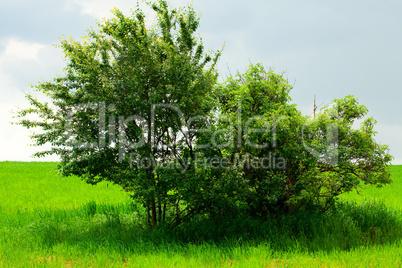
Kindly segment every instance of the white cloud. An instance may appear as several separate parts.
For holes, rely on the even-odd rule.
[[[79,5],[82,8],[81,13],[89,15],[97,19],[112,17],[110,12],[113,8],[117,8],[123,12],[126,13],[130,12],[130,9],[136,9],[136,2],[131,0],[121,0],[117,1],[103,0],[73,0],[75,4]],[[141,9],[146,5],[141,4]]]
[[[37,161],[39,160],[54,161],[59,158],[51,157],[40,159],[34,159],[31,157],[36,151],[44,149],[27,146],[32,143],[29,137],[30,131],[20,126],[10,124],[11,121],[15,121],[12,117],[10,110],[16,110],[18,105],[22,108],[28,107],[28,102],[24,99],[25,92],[29,87],[29,82],[36,83],[42,77],[50,78],[54,72],[61,72],[61,54],[56,49],[49,45],[12,38],[6,38],[0,41],[2,45],[3,49],[0,53],[0,148],[0,161],[8,160],[23,161]]]
[[[81,12],[84,14],[89,15],[97,19],[108,18],[112,17],[110,12],[113,8],[117,8],[127,15],[130,11],[130,9],[136,9],[137,5],[137,1],[129,0],[117,0],[113,1],[107,0],[72,0],[73,2],[81,7]],[[140,8],[144,11],[148,18],[148,21],[153,21],[154,16],[150,8],[143,1],[139,0],[139,4]],[[173,0],[168,3],[173,7],[177,7],[186,5],[190,3],[190,1],[184,0]]]
[[[110,10],[115,7],[113,6],[114,2],[109,1],[105,0],[97,1],[88,0],[86,1],[78,0],[74,0],[75,3],[79,5],[82,9],[82,13],[85,14],[91,15],[93,17],[98,19],[111,16],[110,15]],[[122,3],[129,2],[134,3],[131,1],[119,1],[120,7],[118,8],[121,8]]]
[[[16,119],[12,118],[13,114],[9,112],[12,110],[16,110],[17,103],[10,103],[9,104],[1,103],[0,110],[0,143],[1,147],[0,154],[0,161],[59,161],[59,157],[55,156],[48,156],[44,158],[33,158],[32,155],[36,152],[51,148],[48,146],[40,147],[36,147],[30,146],[32,142],[29,137],[31,131],[17,125],[11,125],[11,122],[16,122]],[[21,107],[25,107],[29,104],[25,103]],[[17,104],[22,104],[20,102]]]
[[[0,59],[0,65],[1,67],[3,61],[11,58],[12,59],[36,60],[38,60],[38,54],[39,50],[45,47],[46,45],[38,43],[32,42],[23,41],[13,38],[11,38],[6,41],[5,49],[2,54],[1,52]]]
[[[48,79],[62,72],[62,66],[63,62],[60,51],[50,45],[11,38],[7,38],[0,41],[3,45],[4,49],[0,53],[0,93],[1,95],[0,102],[6,102],[8,103],[23,99],[24,93],[29,88],[29,83],[35,84],[42,78]]]
[[[22,89],[21,86],[28,87],[28,81],[21,83],[29,72],[31,63],[39,61],[38,56],[39,51],[45,47],[45,45],[31,42],[23,41],[13,38],[9,38],[1,42],[5,48],[0,54],[0,89],[1,97],[0,102],[12,102],[23,97]],[[2,115],[0,115],[0,120],[2,119]]]

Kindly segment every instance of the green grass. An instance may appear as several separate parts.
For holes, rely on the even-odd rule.
[[[61,178],[55,170],[57,163],[29,162],[0,162],[0,210],[12,213],[19,211],[30,211],[44,208],[55,209],[59,208],[66,209],[74,208],[82,205],[90,201],[94,201],[102,203],[115,204],[129,201],[129,199],[125,193],[121,191],[119,187],[115,185],[104,183],[94,186],[85,183],[76,177]]]
[[[352,193],[342,196],[342,201],[338,206],[324,214],[299,213],[282,217],[271,218],[264,222],[251,219],[230,219],[222,218],[213,222],[203,219],[172,231],[160,229],[152,232],[142,229],[138,224],[141,220],[138,213],[141,208],[131,202],[125,193],[117,186],[105,183],[93,187],[74,177],[60,178],[53,170],[57,163],[38,163],[0,162],[0,267],[209,267],[402,267],[402,198],[401,194],[402,180],[402,166],[391,166],[394,184],[380,189],[368,187],[358,194]]]
[[[396,209],[402,210],[402,164],[397,166],[392,166],[391,173],[394,183],[384,186],[380,189],[376,187],[370,186],[362,186],[364,189],[360,189],[358,193],[356,191],[344,194],[342,197],[342,200],[354,201],[359,203],[366,202],[379,202],[384,204],[388,207]]]

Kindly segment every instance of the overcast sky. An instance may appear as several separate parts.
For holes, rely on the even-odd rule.
[[[314,93],[317,97],[317,104],[329,104],[333,98],[341,98],[349,94],[357,96],[360,102],[368,107],[369,115],[378,120],[376,141],[390,146],[391,152],[395,157],[394,164],[402,164],[402,88],[401,84],[402,72],[402,0],[339,0],[335,1],[323,0],[308,1],[292,0],[277,1],[265,0],[233,1],[213,0],[194,0],[193,4],[196,11],[202,12],[200,34],[207,49],[220,49],[226,40],[226,46],[218,67],[223,79],[230,73],[244,72],[249,64],[261,62],[267,67],[273,67],[276,72],[285,72],[294,89],[291,93],[293,100],[306,115],[312,113]],[[10,110],[28,106],[24,96],[30,88],[29,83],[35,84],[42,79],[48,79],[63,73],[64,62],[60,50],[51,45],[59,43],[58,37],[71,35],[78,39],[90,27],[96,25],[96,20],[110,16],[110,9],[117,7],[128,14],[130,8],[135,8],[137,1],[131,0],[112,1],[108,0],[0,0],[0,160],[38,161],[30,157],[38,149],[29,145],[28,131],[21,127],[10,124],[11,118]],[[188,1],[171,0],[171,6],[187,5]],[[51,157],[40,160],[57,160]]]

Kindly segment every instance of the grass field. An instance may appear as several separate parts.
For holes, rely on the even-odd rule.
[[[370,186],[358,193],[350,193],[342,196],[338,206],[324,214],[301,213],[284,217],[271,218],[264,222],[248,219],[221,219],[218,223],[204,220],[170,231],[161,229],[152,232],[142,229],[138,224],[141,220],[137,213],[141,208],[131,202],[125,193],[117,186],[105,183],[93,187],[74,177],[61,178],[52,170],[56,167],[55,163],[0,162],[0,267],[402,267],[402,166],[392,166],[393,184],[379,189]]]

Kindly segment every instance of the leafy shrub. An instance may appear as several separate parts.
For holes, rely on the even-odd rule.
[[[352,96],[336,100],[313,118],[304,116],[291,101],[289,94],[291,87],[283,76],[264,69],[260,64],[250,66],[245,74],[231,77],[223,84],[217,84],[216,64],[221,52],[206,53],[201,39],[195,36],[200,21],[192,8],[170,9],[165,0],[151,5],[157,16],[155,28],[147,28],[144,12],[138,9],[129,17],[116,10],[112,19],[99,23],[100,31],[90,30],[88,36],[79,41],[63,39],[60,45],[68,61],[65,75],[37,85],[36,89],[47,97],[50,102],[40,101],[32,94],[26,95],[32,107],[18,111],[19,123],[28,128],[38,127],[44,130],[32,136],[38,146],[50,143],[51,149],[35,155],[59,154],[61,158],[59,169],[64,176],[77,175],[92,185],[105,180],[119,185],[144,207],[143,215],[149,227],[166,226],[173,228],[196,217],[223,218],[239,214],[266,219],[271,214],[291,213],[295,211],[326,210],[333,206],[338,195],[351,190],[364,183],[380,186],[391,182],[388,169],[391,158],[387,146],[379,144],[373,139],[375,119],[367,118],[358,130],[352,128],[354,121],[366,115],[367,109]],[[92,216],[105,208],[89,203],[85,209],[87,216]],[[113,210],[106,214],[111,224],[120,221]],[[29,114],[37,114],[41,120],[26,119]]]

